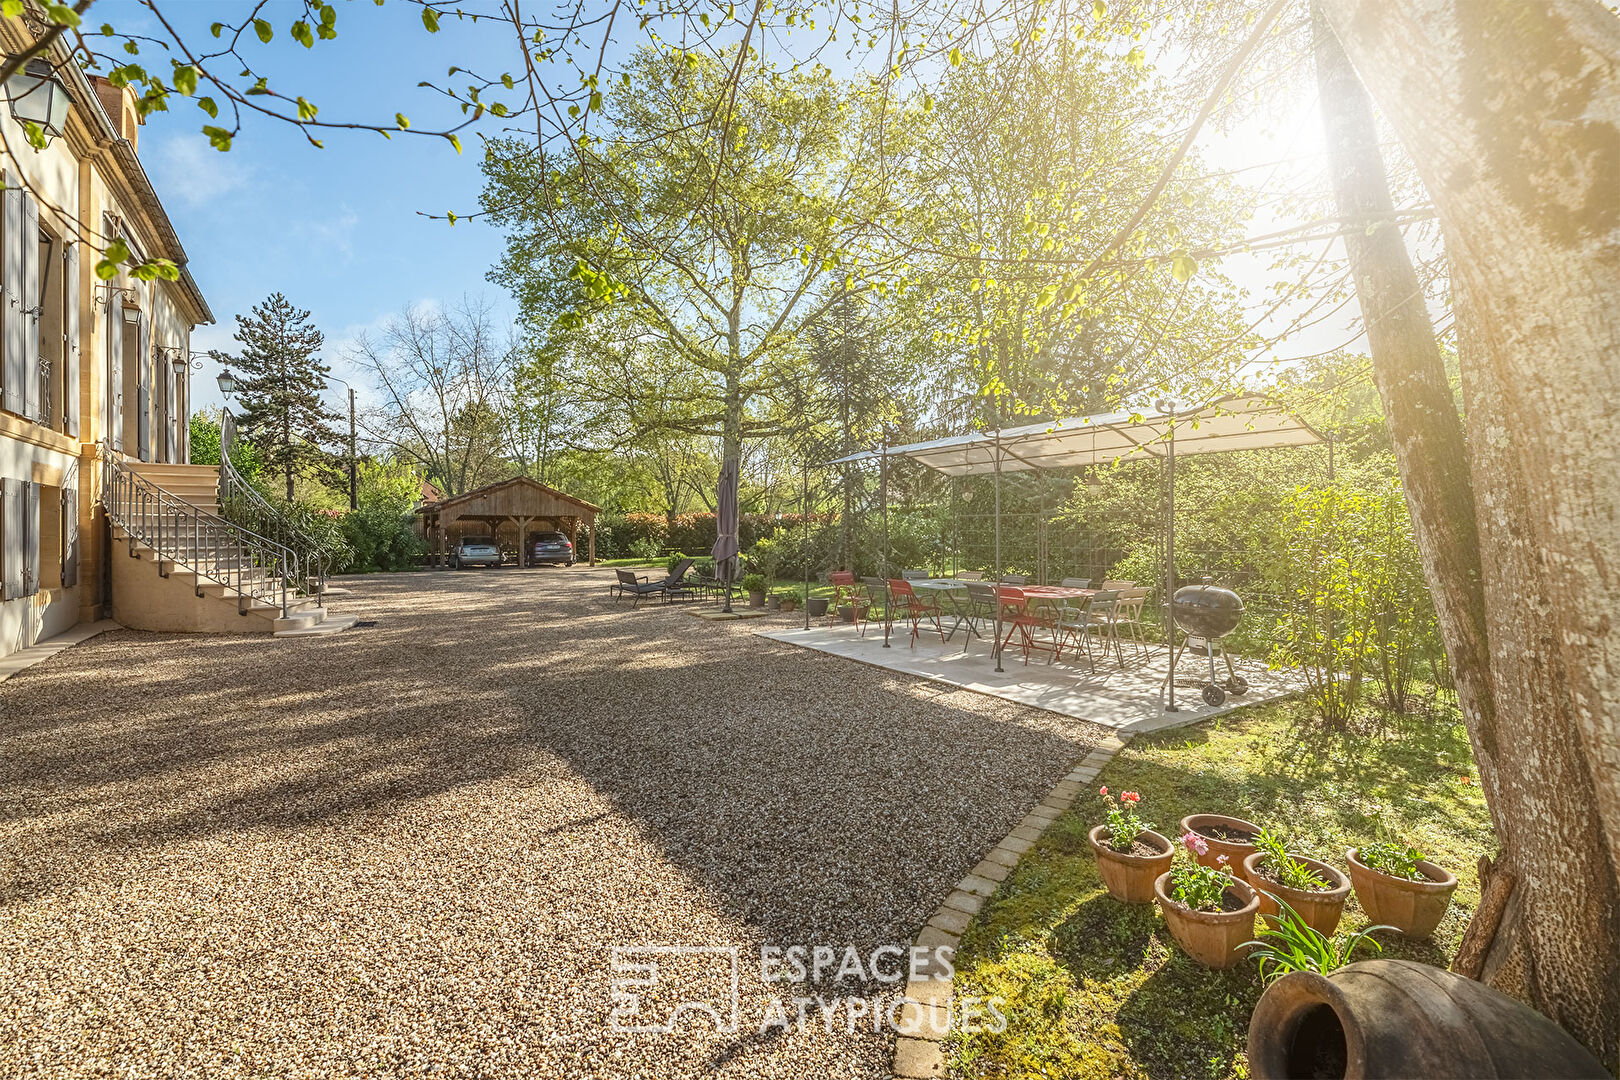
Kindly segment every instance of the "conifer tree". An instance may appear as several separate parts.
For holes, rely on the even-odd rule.
[[[325,341],[321,332],[309,323],[309,311],[297,309],[278,291],[253,308],[249,316],[237,315],[236,339],[243,348],[232,360],[239,368],[240,431],[259,451],[266,472],[284,476],[288,501],[293,500],[295,478],[306,473],[327,474],[334,469],[332,456],[324,447],[342,442],[333,424],[339,418],[327,410],[322,401],[330,369],[316,357]]]

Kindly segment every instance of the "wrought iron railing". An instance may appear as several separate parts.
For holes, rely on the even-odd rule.
[[[207,581],[236,591],[240,613],[246,614],[254,602],[279,607],[283,618],[289,615],[298,591],[295,585],[305,575],[296,551],[200,508],[155,485],[130,467],[117,453],[104,454],[102,500],[111,522],[127,533],[132,556],[136,542],[147,545],[155,552],[161,574],[163,562],[172,562],[194,573],[198,597]]]
[[[270,538],[297,554],[307,577],[298,584],[299,590],[314,594],[318,606],[323,606],[326,581],[331,569],[332,555],[324,546],[297,527],[240,474],[231,459],[231,452],[236,442],[236,428],[233,416],[228,409],[222,409],[218,496],[222,515],[252,532]]]

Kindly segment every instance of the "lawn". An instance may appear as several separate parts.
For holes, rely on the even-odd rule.
[[[1085,836],[1102,818],[1101,800],[1082,797],[1024,858],[969,927],[958,955],[957,995],[1004,996],[1007,1031],[953,1036],[954,1072],[977,1077],[1244,1077],[1248,1017],[1263,987],[1251,963],[1220,973],[1201,968],[1177,949],[1155,907],[1119,904],[1105,893]],[[1314,730],[1303,703],[1287,702],[1133,740],[1106,768],[1099,779],[1113,790],[1138,790],[1144,817],[1173,839],[1181,816],[1199,812],[1228,813],[1285,831],[1291,850],[1346,868],[1344,850],[1386,834],[1403,836],[1461,879],[1453,903],[1431,942],[1412,942],[1384,933],[1384,955],[1448,965],[1480,896],[1475,862],[1496,846],[1465,733],[1454,708],[1441,705],[1426,715],[1394,718],[1378,734],[1332,735]],[[1367,920],[1352,896],[1340,930],[1365,927]]]

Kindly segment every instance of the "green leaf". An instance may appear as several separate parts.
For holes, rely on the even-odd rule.
[[[320,11],[320,20],[321,24],[329,27],[335,25],[337,14],[335,8],[329,4],[323,4]]]
[[[97,262],[94,269],[97,277],[102,281],[110,280],[116,277],[118,273],[117,264],[107,258],[103,258]]]
[[[1105,0],[1094,0],[1092,9],[1095,20],[1101,21],[1107,17],[1107,5]]]
[[[216,149],[222,152],[230,151],[232,143],[232,133],[228,130],[221,127],[205,125],[201,130],[209,139],[211,145]]]
[[[438,14],[433,8],[424,7],[422,11],[422,20],[425,28],[431,33],[435,33],[439,31]]]
[[[1184,284],[1188,282],[1198,269],[1198,264],[1195,258],[1188,254],[1182,253],[1174,256],[1172,262],[1172,274],[1176,281]]]
[[[396,125],[402,130],[410,129],[410,122],[408,117],[402,113],[396,113]]]
[[[270,42],[273,37],[273,27],[267,20],[257,18],[253,20],[255,31],[261,42],[266,43]]]
[[[43,150],[48,146],[48,141],[40,125],[32,121],[25,121],[23,125],[27,142],[37,150]]]
[[[23,0],[5,0],[0,5],[0,13],[5,17],[12,18],[21,17],[25,11]]]
[[[949,62],[953,67],[958,66],[962,63],[963,56],[959,48],[953,46],[948,55]]]
[[[210,27],[210,33],[216,39],[220,38],[224,28],[224,24],[220,22],[214,22]],[[105,34],[111,31],[110,26],[102,28]]]
[[[294,39],[307,48],[312,48],[314,43],[314,37],[310,27],[304,20],[298,20],[291,26],[291,33]]]
[[[216,103],[212,97],[205,96],[198,99],[197,105],[212,118],[218,118],[218,108]]]
[[[55,3],[46,3],[45,8],[48,19],[53,23],[67,27],[76,28],[81,24],[80,16],[73,8],[65,4]]]
[[[462,153],[462,146],[457,134],[451,133],[446,135],[447,139],[455,149],[458,154]]]
[[[514,89],[515,83],[513,78],[510,73],[504,73],[501,77],[502,85],[509,90]]]
[[[105,257],[116,264],[126,261],[130,258],[130,250],[124,238],[117,237],[107,247],[104,252]]]
[[[196,69],[189,65],[180,65],[175,67],[173,77],[175,89],[185,96],[193,96],[198,88],[198,75]]]
[[[496,102],[489,105],[489,111],[494,115],[498,117],[503,117],[507,116],[509,112],[508,107],[502,103]]]
[[[296,99],[300,121],[313,121],[316,117],[318,111],[315,105],[307,101],[304,97],[301,96]]]

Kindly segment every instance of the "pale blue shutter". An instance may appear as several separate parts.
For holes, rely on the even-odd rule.
[[[24,415],[33,420],[43,420],[43,392],[39,327],[41,299],[40,291],[41,277],[38,204],[30,194],[22,192],[22,223],[21,246],[23,297],[24,371]]]
[[[141,461],[151,461],[151,384],[150,325],[147,312],[143,311],[138,324],[139,347],[137,356],[138,372],[138,456]]]
[[[23,543],[22,482],[11,478],[0,478],[0,578],[3,582],[3,599],[10,600],[23,596],[24,570]]]
[[[24,535],[23,545],[24,561],[24,595],[31,596],[38,593],[40,577],[40,504],[41,486],[37,481],[24,482],[22,504]]]
[[[64,252],[64,337],[63,360],[65,366],[63,405],[64,429],[68,435],[77,437],[80,432],[79,401],[80,355],[80,335],[79,314],[80,292],[79,269],[79,244],[69,242]]]
[[[23,268],[23,190],[8,186],[3,193],[3,228],[0,232],[0,260],[3,264],[4,298],[3,313],[3,357],[0,361],[0,407],[11,412],[21,414],[25,411],[26,356]]]
[[[107,344],[108,354],[107,358],[108,390],[106,397],[108,410],[107,431],[113,450],[121,452],[123,448],[123,416],[122,395],[124,379],[123,372],[123,294],[117,289],[109,289],[109,302],[106,307],[108,322]]]

